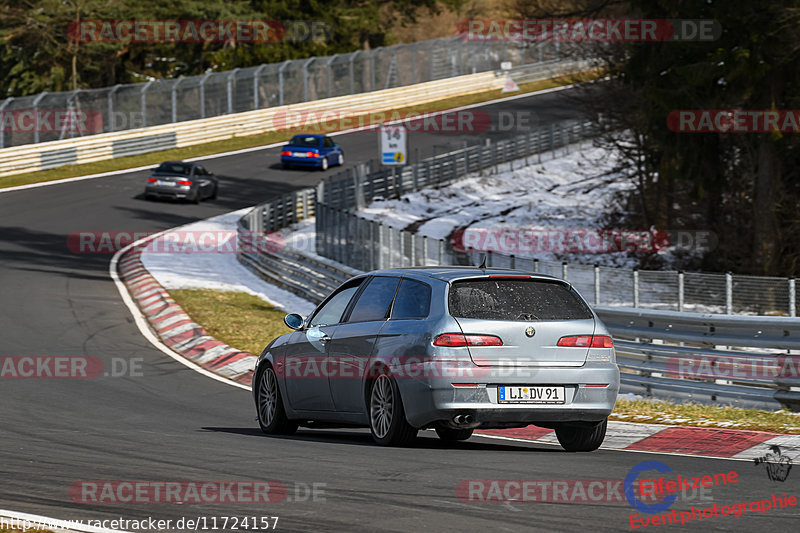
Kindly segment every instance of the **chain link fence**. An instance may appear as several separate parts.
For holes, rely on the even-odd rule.
[[[144,83],[117,85],[108,88],[52,93],[45,92],[27,97],[10,97],[0,102],[0,148],[23,145],[185,121],[403,86],[457,76],[500,69],[501,62],[510,61],[515,66],[549,61],[565,56],[564,43],[471,42],[452,37],[322,57],[314,57],[174,79],[153,79]]]
[[[434,265],[479,265],[485,258],[487,266],[519,269],[551,275],[570,281],[589,302],[596,306],[618,306],[664,310],[785,316],[796,316],[795,279],[788,278],[668,271],[631,270],[611,267],[540,260],[495,252],[462,252],[454,250],[450,241],[429,238],[359,216],[357,209],[366,205],[375,198],[399,198],[402,194],[426,187],[443,187],[460,179],[469,172],[490,171],[501,163],[529,157],[581,142],[600,133],[596,126],[589,123],[564,123],[486,145],[472,146],[418,162],[399,169],[380,167],[374,161],[342,172],[322,182],[316,192],[316,253],[358,270]]]

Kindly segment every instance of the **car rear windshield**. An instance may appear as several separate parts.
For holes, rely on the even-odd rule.
[[[449,293],[449,307],[451,315],[458,318],[464,318],[515,321],[552,320],[575,320],[592,318],[592,313],[588,307],[573,289],[558,281],[541,280],[497,279],[469,279],[452,283]]]
[[[299,147],[308,147],[315,148],[319,146],[319,141],[317,137],[309,136],[294,136],[290,141],[289,145]]]
[[[155,173],[164,174],[168,174],[189,175],[191,172],[191,166],[177,163],[163,163],[156,168]]]

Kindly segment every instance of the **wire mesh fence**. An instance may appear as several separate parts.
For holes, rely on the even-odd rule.
[[[495,43],[472,42],[453,37],[378,48],[372,50],[295,60],[173,79],[152,79],[143,83],[119,85],[106,88],[10,97],[0,102],[0,148],[16,146],[191,120],[409,85],[456,76],[500,69],[501,62],[510,61],[517,65],[549,61],[566,55],[558,43],[542,42],[532,46],[528,43],[503,42]]]
[[[794,280],[789,278],[669,271],[634,270],[604,266],[548,261],[496,252],[463,252],[454,249],[450,241],[425,237],[360,216],[356,210],[377,198],[398,198],[402,194],[426,187],[441,187],[453,183],[469,171],[490,170],[498,164],[569,146],[598,134],[597,126],[586,123],[565,123],[517,137],[479,146],[471,146],[411,164],[399,170],[379,167],[375,161],[344,171],[322,182],[316,192],[316,250],[318,254],[360,270],[431,265],[479,265],[485,259],[487,266],[518,269],[549,275],[570,281],[591,304],[601,306],[619,306],[663,310],[796,316],[796,293]]]

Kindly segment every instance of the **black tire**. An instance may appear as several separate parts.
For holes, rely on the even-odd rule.
[[[192,196],[188,197],[189,202],[193,204],[199,204],[200,202],[200,192],[199,187]]]
[[[573,452],[589,452],[598,449],[603,443],[607,428],[607,419],[599,423],[593,425],[589,424],[581,425],[561,425],[555,428],[555,432],[558,440],[561,445],[566,451]]]
[[[282,163],[281,165],[284,170],[289,170],[291,167],[292,166],[288,163]]]
[[[214,200],[216,200],[218,196],[218,191],[219,187],[218,185],[214,185],[214,187],[212,193],[209,198],[209,199]]]
[[[435,430],[438,436],[441,440],[446,442],[463,441],[468,440],[472,436],[474,429],[464,429],[442,428],[436,428]]]
[[[320,170],[324,171],[328,170],[329,166],[328,157],[324,156],[321,161]]]
[[[267,434],[290,435],[296,432],[299,424],[287,418],[276,376],[271,366],[267,366],[260,375],[257,384],[257,409],[258,421],[262,431]]]
[[[145,194],[144,196],[144,200],[147,201],[152,201],[154,200],[154,196],[153,195]]]
[[[372,437],[377,444],[384,446],[407,446],[416,440],[418,429],[409,424],[406,419],[401,396],[395,380],[388,375],[381,373],[373,380],[370,389],[368,408]]]

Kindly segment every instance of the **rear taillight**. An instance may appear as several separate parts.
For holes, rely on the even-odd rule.
[[[154,183],[158,181],[157,178],[151,177],[146,181],[149,183]]]
[[[281,151],[281,156],[291,156],[291,152],[289,151]]]
[[[556,346],[565,347],[580,347],[603,348],[613,348],[613,341],[611,337],[607,336],[579,335],[577,336],[566,336],[559,339]]]
[[[319,154],[315,152],[309,152],[308,151],[307,156],[310,157],[314,158],[319,157]]]
[[[437,336],[432,343],[436,346],[454,347],[477,346],[503,346],[502,340],[499,337],[491,335],[467,334],[448,333]]]
[[[180,180],[176,183],[178,183],[178,185],[186,186],[190,186],[192,185],[192,181],[186,180]]]

